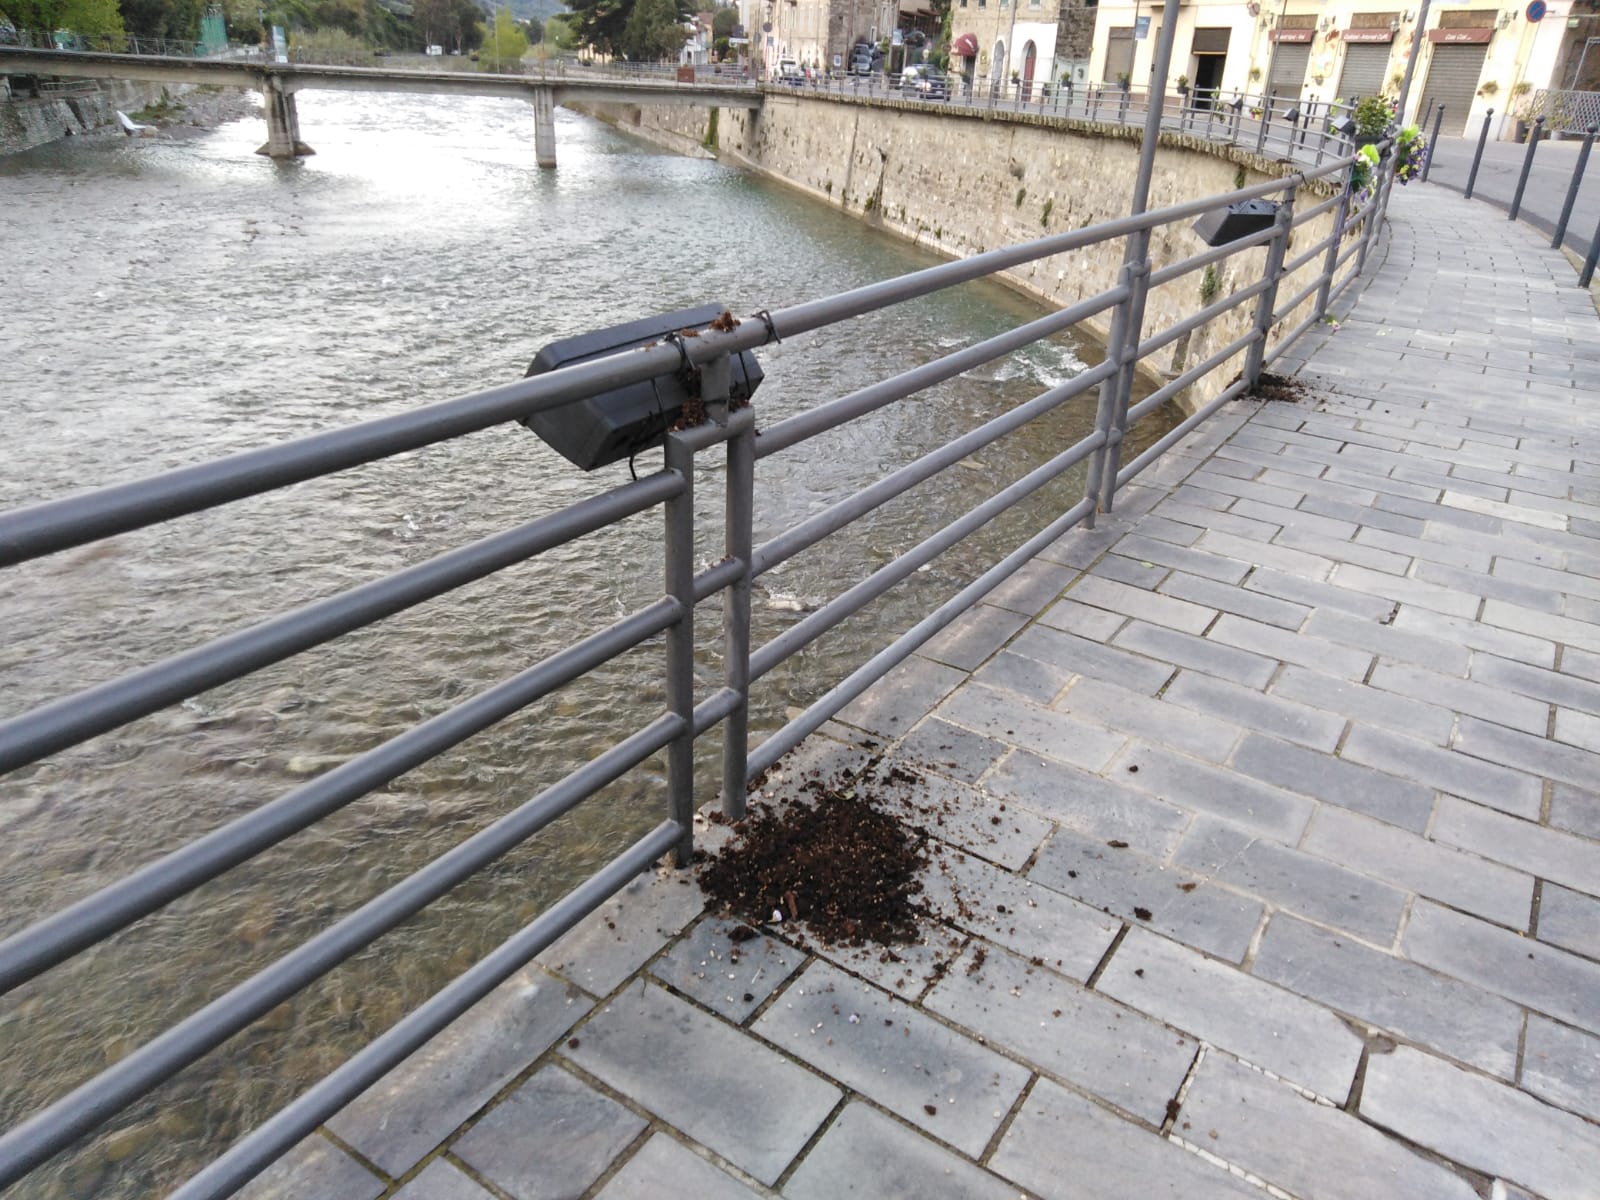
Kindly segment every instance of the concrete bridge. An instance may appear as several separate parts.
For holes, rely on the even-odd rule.
[[[131,80],[234,87],[262,92],[268,120],[268,140],[257,152],[275,158],[291,158],[315,153],[300,137],[295,97],[300,90],[327,90],[506,97],[530,101],[535,108],[535,144],[538,166],[555,167],[554,106],[578,99],[590,102],[665,105],[710,105],[760,109],[764,96],[754,83],[720,84],[654,79],[581,78],[283,64],[221,59],[191,59],[107,53],[0,48],[0,74]]]

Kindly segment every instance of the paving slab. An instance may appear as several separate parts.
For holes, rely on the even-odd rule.
[[[982,1151],[1029,1080],[1029,1070],[878,989],[830,965],[816,962],[797,978],[752,1027],[765,1038],[938,1139],[973,1157]]]
[[[1509,1080],[1515,1078],[1523,1014],[1517,1004],[1484,990],[1281,912],[1270,919],[1251,967],[1252,974],[1400,1038],[1429,1046],[1456,1060]]]
[[[1529,1017],[1524,1048],[1521,1087],[1553,1105],[1575,1113],[1600,1123],[1600,1037],[1547,1019],[1535,1014]]]
[[[314,1134],[300,1141],[260,1175],[235,1194],[237,1200],[376,1200],[387,1188],[387,1183],[320,1134]]]
[[[483,1177],[518,1200],[557,1200],[585,1192],[648,1125],[644,1118],[556,1066],[545,1067],[517,1089],[454,1144],[453,1153]]]
[[[783,1189],[786,1200],[821,1200],[857,1196],[874,1200],[923,1200],[934,1196],[969,1197],[973,1200],[1015,1200],[1015,1187],[869,1106],[858,1102],[846,1106]]]
[[[1330,1011],[1288,991],[1243,974],[1227,965],[1142,930],[1133,930],[1121,944],[1097,983],[1100,991],[1330,1099],[1342,1101],[1350,1087],[1361,1055],[1362,1039]]]
[[[1423,1200],[1475,1200],[1478,1194],[1467,1180],[1421,1156],[1339,1109],[1314,1102],[1287,1085],[1211,1051],[1203,1058],[1179,1114],[1183,1138],[1200,1143],[1226,1160],[1304,1200],[1364,1200],[1384,1196]]]
[[[1402,950],[1414,960],[1507,997],[1534,1010],[1575,1024],[1592,1032],[1600,1032],[1600,964],[1428,901],[1420,900],[1414,906],[1402,940]]]
[[[1063,828],[1048,843],[1029,872],[1030,879],[1130,921],[1140,921],[1155,930],[1233,963],[1243,958],[1265,910],[1261,901],[1210,883],[1200,873],[1168,865],[1129,846],[1113,846],[1109,840],[1083,836]]]
[[[926,1007],[1059,1079],[1098,1096],[1155,1125],[1162,1120],[1168,1100],[1175,1096],[1196,1053],[1196,1042],[1148,1018],[1059,976],[1040,960],[1029,961],[1003,951],[970,947],[928,996]]]
[[[565,1052],[580,1068],[767,1184],[775,1181],[838,1102],[841,1091],[749,1036],[642,980],[630,986],[581,1028],[578,1044]]]
[[[1448,1159],[1515,1182],[1550,1200],[1592,1200],[1596,1193],[1595,1163],[1600,1161],[1600,1128],[1531,1096],[1406,1046],[1391,1053],[1370,1058],[1359,1110],[1366,1119]]]
[[[468,1013],[395,1068],[329,1121],[329,1127],[344,1143],[393,1176],[405,1174],[589,1012],[593,1002],[571,984],[532,966],[509,978]]]
[[[759,1193],[710,1163],[704,1158],[663,1133],[655,1133],[597,1193],[596,1200],[753,1200]]]
[[[1138,1196],[1185,1200],[1259,1200],[1262,1192],[1216,1164],[1113,1114],[1090,1101],[1047,1080],[1040,1080],[1026,1099],[991,1162],[992,1169],[1041,1196],[1115,1197],[1128,1195],[1131,1181]]]

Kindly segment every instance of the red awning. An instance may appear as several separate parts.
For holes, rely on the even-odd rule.
[[[967,33],[959,36],[952,45],[951,50],[952,54],[959,57],[975,57],[978,53],[978,47],[975,35]]]

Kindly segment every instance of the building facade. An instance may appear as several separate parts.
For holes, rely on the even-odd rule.
[[[1072,0],[951,0],[951,44],[949,50],[949,70],[969,81],[989,85],[1008,85],[1015,82],[1026,91],[1055,77],[1056,44],[1062,5]]]
[[[1347,101],[1375,93],[1397,98],[1412,46],[1419,5],[1369,0],[1286,0],[1242,3],[1202,0],[1178,7],[1172,66],[1166,81],[1150,78],[1161,12],[1143,0],[1103,0],[1098,7],[1088,74],[1097,85],[1115,86],[1124,80],[1137,87],[1164,87],[1170,94],[1186,83],[1199,103],[1268,96],[1280,111],[1300,101]],[[1600,80],[1600,48],[1600,0],[1531,0],[1519,8],[1478,4],[1442,5],[1429,9],[1405,120],[1432,120],[1440,103],[1446,106],[1441,132],[1456,136],[1478,128],[1491,108],[1496,115],[1495,132],[1508,131],[1539,90],[1560,86],[1563,69],[1573,81]],[[1590,36],[1596,37],[1595,53],[1584,57]]]
[[[845,69],[851,47],[862,42],[877,44],[890,40],[904,19],[914,19],[919,5],[915,0],[901,4],[894,0],[740,0],[741,22],[751,39],[749,48],[752,59],[762,65],[765,74],[772,75],[780,61],[791,60],[816,72]]]

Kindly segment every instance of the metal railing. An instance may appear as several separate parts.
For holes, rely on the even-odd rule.
[[[16,45],[22,48],[193,58],[222,54],[239,48],[221,49],[200,41],[167,39],[128,34],[100,35],[68,34],[59,35],[22,30],[17,33]]]
[[[938,107],[1041,114],[1111,126],[1143,127],[1153,99],[1149,89],[1108,84],[1081,88],[1041,81],[1015,83],[940,74],[931,77],[912,71],[903,74],[833,75],[766,80],[766,90],[903,101]],[[1249,94],[1212,89],[1192,89],[1162,95],[1162,128],[1215,142],[1244,146],[1264,155],[1320,164],[1328,155],[1347,151],[1351,142],[1333,132],[1331,123],[1351,113],[1351,107],[1339,101],[1291,100],[1273,95]]]
[[[201,692],[296,655],[640,513],[662,511],[664,586],[659,597],[519,672],[0,942],[0,992],[9,992],[632,648],[661,639],[666,704],[629,736],[0,1136],[0,1189],[11,1184],[654,754],[667,752],[663,820],[586,881],[223,1154],[174,1193],[183,1200],[226,1197],[370,1086],[667,851],[682,865],[692,853],[696,739],[721,726],[721,805],[740,817],[749,782],[1066,531],[1112,509],[1117,492],[1195,427],[1254,383],[1359,275],[1389,181],[1358,212],[1347,188],[1349,157],[1276,180],[1004,248],[744,319],[723,330],[605,357],[423,408],[0,515],[0,569],[507,423],[641,380],[693,377],[708,414],[704,423],[666,434],[661,468],[563,509],[0,721],[0,772],[13,771]],[[731,356],[1010,269],[1120,238],[1124,264],[1110,285],[1067,307],[757,430],[753,408],[728,410]],[[759,462],[1098,316],[1109,321],[1106,359],[756,545],[752,534]],[[751,641],[752,582],[1000,438],[1072,402],[1094,405],[1094,429],[760,646]],[[1086,473],[1081,496],[757,746],[748,745],[751,688],[776,667],[1010,508],[1076,468]],[[1153,236],[1234,201],[1279,198],[1272,226],[1225,245],[1154,262],[1151,247],[1190,239]],[[724,558],[696,572],[695,502],[697,454],[725,447]],[[1130,461],[1122,461],[1131,430],[1169,398],[1232,369],[1239,375]],[[1200,288],[1203,307],[1156,331],[1145,328],[1153,294],[1217,272],[1249,280],[1226,294]],[[695,695],[695,607],[718,597],[723,610],[721,685]],[[1206,355],[1135,404],[1132,384],[1139,364],[1194,336]],[[1329,231],[1306,244],[1314,225]]]

